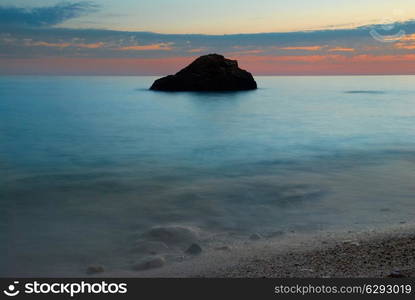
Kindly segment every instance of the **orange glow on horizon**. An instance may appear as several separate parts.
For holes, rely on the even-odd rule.
[[[247,69],[255,75],[326,75],[359,74],[415,74],[415,54],[393,55],[362,55],[348,56],[337,54],[330,54],[326,55],[282,56],[259,56],[251,55],[232,56],[232,59],[237,59],[241,68]],[[0,58],[3,74],[49,74],[72,75],[161,75],[173,74],[193,61],[195,57],[144,58],[63,58],[56,57],[52,58],[12,59]]]

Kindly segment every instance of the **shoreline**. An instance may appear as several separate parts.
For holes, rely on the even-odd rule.
[[[348,238],[343,240],[331,241],[322,240],[320,245],[310,249],[293,249],[282,254],[269,254],[261,258],[254,256],[250,257],[244,262],[211,272],[206,272],[205,277],[251,277],[256,278],[260,277],[271,278],[374,278],[397,277],[415,277],[415,230],[380,233],[359,233],[353,238]]]
[[[415,225],[404,224],[383,230],[373,230],[319,233],[315,235],[297,234],[285,237],[249,242],[243,242],[238,245],[231,245],[225,249],[218,247],[204,250],[201,255],[179,262],[168,264],[163,267],[139,272],[129,271],[111,272],[100,274],[104,276],[158,278],[187,278],[191,277],[204,278],[383,278],[392,276],[399,277],[415,277]]]

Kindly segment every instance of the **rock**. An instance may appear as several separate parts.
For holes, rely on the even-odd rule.
[[[165,258],[169,261],[178,262],[183,262],[185,260],[185,256],[183,255],[170,255]]]
[[[155,254],[165,252],[169,249],[167,245],[163,242],[157,241],[147,241],[141,240],[133,247],[132,251],[134,252],[148,254]]]
[[[185,252],[185,253],[193,255],[197,255],[201,253],[202,252],[202,248],[197,244],[195,243],[191,245]]]
[[[313,269],[309,268],[301,268],[300,271],[305,272],[313,273],[315,271]]]
[[[259,234],[255,233],[250,236],[250,240],[260,240],[261,238],[261,236]]]
[[[393,271],[386,277],[393,278],[404,278],[408,276],[406,276],[399,271],[397,270]]]
[[[199,237],[197,232],[193,229],[188,227],[182,226],[158,226],[150,229],[150,230],[143,234],[143,238],[144,237],[150,240],[162,242],[168,245],[189,244],[193,243],[197,241]]]
[[[228,246],[222,246],[220,247],[216,247],[215,250],[224,251],[231,251],[231,248]]]
[[[283,235],[284,235],[284,231],[280,230],[276,231],[275,231],[268,234],[267,235],[268,238],[272,238],[279,237]]]
[[[345,240],[344,239],[343,244],[348,245],[359,247],[360,245],[361,244],[357,241],[353,240]]]
[[[139,262],[133,266],[133,269],[137,271],[147,270],[157,268],[159,268],[165,265],[165,260],[163,257],[157,256],[153,256],[151,257],[147,257],[143,259]]]
[[[170,75],[156,80],[151,87],[150,90],[169,91],[229,91],[252,90],[258,87],[251,73],[239,68],[236,60],[226,59],[224,56],[216,54],[210,54],[199,57],[189,65],[174,75]]]
[[[100,265],[90,265],[92,266],[88,266],[86,272],[88,274],[95,274],[104,272],[104,267]]]

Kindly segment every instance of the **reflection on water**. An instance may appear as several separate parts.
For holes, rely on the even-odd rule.
[[[386,93],[384,91],[368,90],[354,90],[350,91],[346,91],[345,93],[352,94],[382,94]]]
[[[132,77],[0,77],[0,137],[0,169],[2,173],[0,187],[2,217],[0,221],[0,275],[82,275],[87,264],[98,261],[116,268],[124,268],[135,237],[153,226],[173,224],[197,228],[206,234],[223,234],[243,239],[255,232],[270,236],[276,232],[309,231],[383,226],[411,220],[414,211],[415,115],[415,77],[258,77],[260,89],[256,91],[233,93],[161,93],[146,90],[154,78]]]

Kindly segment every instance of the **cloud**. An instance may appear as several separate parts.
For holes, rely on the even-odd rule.
[[[375,56],[377,55],[364,54],[360,54],[362,55],[357,55],[351,58],[352,63],[353,62],[415,62],[415,54],[394,55],[381,55]]]
[[[171,73],[189,63],[194,57],[209,52],[216,52],[237,59],[242,67],[247,63],[247,68],[258,74],[400,74],[415,73],[415,59],[413,55],[415,48],[415,21],[408,22],[396,24],[393,31],[385,32],[386,36],[398,30],[403,30],[408,34],[399,41],[392,43],[382,43],[372,37],[370,33],[371,27],[361,27],[350,29],[339,29],[298,32],[216,35],[186,34],[163,34],[148,32],[120,31],[99,29],[66,28],[50,26],[46,27],[5,27],[0,24],[0,56],[3,60],[0,69],[4,69],[4,61],[10,60],[8,70],[12,73],[17,70],[27,70],[29,65],[25,66],[25,62],[33,62],[32,67],[41,66],[36,72],[43,72],[42,62],[49,62],[55,66],[49,72],[59,74],[71,69],[73,74],[124,74],[159,75]],[[136,71],[132,66],[138,67]]]
[[[279,49],[284,50],[294,50],[311,51],[318,51],[323,49],[325,47],[323,46],[291,46],[287,47],[282,47]]]
[[[408,44],[402,43],[398,43],[394,45],[396,46],[395,47],[399,49],[410,50],[415,50],[415,44]]]
[[[82,2],[68,3],[66,2],[58,4],[54,6],[33,8],[34,9],[24,9],[26,8],[0,6],[0,26],[15,26],[44,27],[56,25],[66,21],[94,11],[97,9],[97,5],[87,1],[80,1]]]
[[[401,38],[398,42],[394,44],[395,46],[395,48],[403,50],[415,50],[415,34],[407,34]]]
[[[407,34],[403,36],[400,40],[403,41],[415,41],[415,34]]]
[[[64,48],[73,47],[80,48],[95,49],[100,48],[104,46],[104,43],[100,42],[94,43],[51,43],[42,41],[34,42],[30,41],[26,43],[26,46],[32,46],[49,47]]]
[[[209,49],[205,48],[192,48],[194,49],[190,49],[186,52],[191,53],[198,53],[205,52]]]
[[[242,50],[234,52],[227,52],[226,55],[229,56],[249,55],[252,55],[264,53],[264,50],[260,49],[252,49],[250,50]]]
[[[341,47],[335,47],[333,48],[328,49],[329,52],[354,52],[357,50],[353,48]]]
[[[168,51],[172,50],[172,46],[171,48],[172,43],[156,43],[158,44],[142,45],[138,45],[128,46],[117,48],[117,50],[122,51],[156,51],[154,50]]]
[[[324,61],[334,61],[343,60],[344,58],[343,56],[339,55],[293,55],[283,56],[273,55],[271,56],[252,56],[244,58],[244,59],[248,59],[251,61],[265,61],[270,62],[274,61],[285,62],[290,62],[311,63],[316,63]]]

